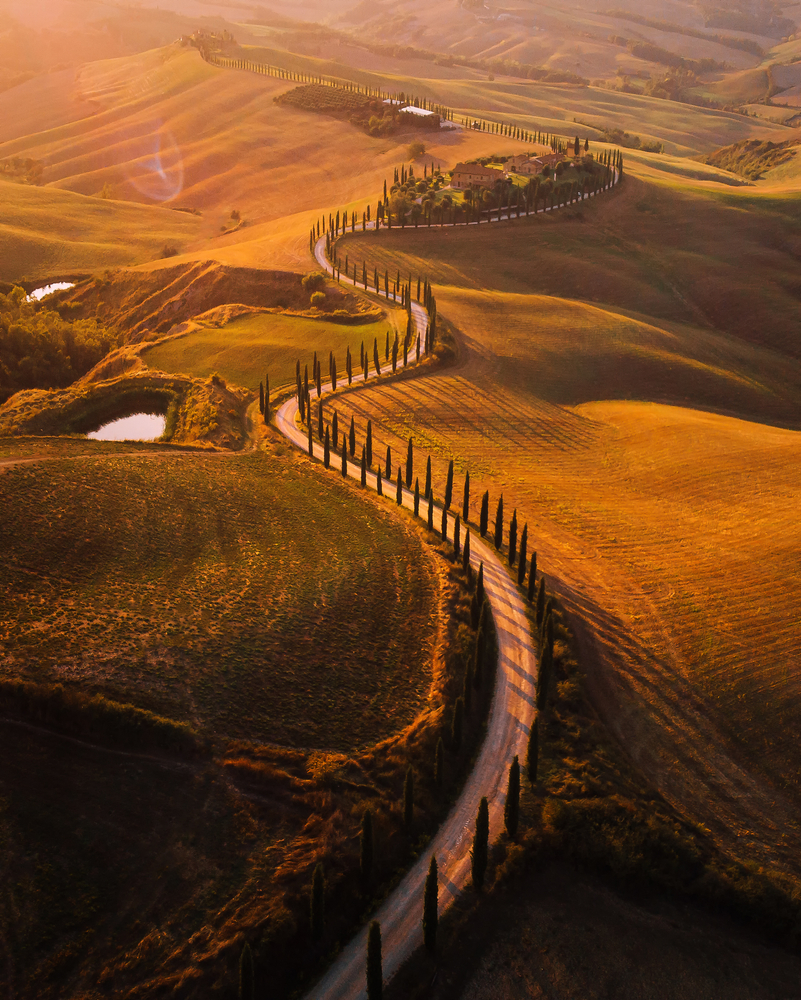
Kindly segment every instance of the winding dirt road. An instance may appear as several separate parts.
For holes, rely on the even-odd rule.
[[[475,766],[459,798],[424,855],[418,860],[373,917],[381,923],[384,978],[389,980],[422,942],[422,915],[423,891],[431,853],[435,854],[440,873],[439,912],[444,912],[459,894],[470,886],[470,852],[480,797],[488,797],[491,841],[497,839],[503,828],[503,812],[509,767],[515,754],[523,758],[535,709],[536,652],[525,601],[494,549],[471,531],[471,561],[475,568],[483,561],[485,586],[498,636],[499,652],[497,676],[485,740]],[[308,997],[356,1000],[366,996],[365,963],[367,930],[366,926],[344,949]],[[308,431],[297,423],[298,403],[295,395],[276,412],[276,424],[280,432],[297,447],[308,452]],[[428,313],[413,302],[413,318],[423,340]],[[315,256],[321,266],[331,273],[322,238],[315,247]],[[348,476],[360,480],[360,462],[348,460]],[[396,485],[382,479],[387,502],[394,501]],[[341,459],[333,452],[330,475],[341,475]],[[404,488],[403,506],[413,511],[414,495]],[[377,472],[367,474],[367,488],[377,489]],[[453,540],[454,516],[447,516],[447,536]],[[323,460],[323,446],[314,440],[314,457]],[[442,507],[435,505],[434,525],[441,526]],[[419,510],[427,519],[428,503],[422,499]],[[331,392],[330,382],[323,385],[323,397]]]

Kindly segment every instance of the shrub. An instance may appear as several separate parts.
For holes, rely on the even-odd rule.
[[[303,277],[302,282],[302,286],[304,290],[310,293],[324,288],[326,284],[326,276],[320,272],[313,272]]]
[[[315,291],[311,296],[310,303],[311,301],[311,306],[316,308],[321,309],[325,306],[326,300],[326,296],[324,292],[320,291]]]

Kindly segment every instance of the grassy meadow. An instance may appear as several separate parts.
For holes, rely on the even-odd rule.
[[[88,447],[83,457],[7,467],[0,478],[4,509],[3,644],[4,673],[49,683],[72,684],[188,722],[213,737],[354,750],[392,733],[412,719],[427,698],[437,590],[429,562],[416,535],[362,502],[335,479],[321,491],[317,475],[302,462],[260,453],[242,457],[149,454],[101,456]]]
[[[207,377],[216,370],[230,383],[256,390],[268,371],[272,388],[294,383],[297,358],[304,365],[310,362],[315,351],[321,359],[326,377],[328,352],[333,350],[339,369],[344,371],[347,346],[355,354],[358,369],[358,345],[363,341],[370,349],[375,338],[383,345],[389,329],[392,341],[401,323],[396,311],[382,321],[355,325],[328,322],[324,319],[311,319],[267,313],[258,313],[237,318],[221,327],[203,327],[185,335],[167,340],[144,350],[142,357],[149,367],[166,372],[190,373],[198,377]]]

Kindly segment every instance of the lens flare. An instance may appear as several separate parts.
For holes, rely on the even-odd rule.
[[[183,157],[173,134],[158,122],[149,133],[141,139],[143,150],[130,160],[126,168],[126,179],[138,192],[153,201],[164,203],[175,199],[183,191],[184,177]]]

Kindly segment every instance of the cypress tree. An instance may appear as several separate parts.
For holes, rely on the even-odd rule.
[[[376,489],[379,496],[383,496],[383,478],[381,470],[379,465],[376,474]]]
[[[329,428],[326,427],[324,443],[324,465],[327,470],[330,466],[330,435]]]
[[[528,589],[528,599],[529,603],[533,603],[535,598],[536,581],[537,559],[536,551],[533,550],[530,561]]]
[[[527,565],[527,523],[523,529],[520,544],[518,570],[518,585],[522,586],[525,580]]]
[[[397,473],[396,498],[396,502],[398,506],[402,506],[402,471],[399,465]]]
[[[460,518],[457,513],[454,523],[454,535],[453,539],[454,551],[454,558],[458,561],[460,554]]]
[[[432,494],[429,498],[428,511],[428,515],[427,524],[428,530],[433,532],[434,525],[433,524],[433,519],[434,499]]]
[[[410,830],[413,824],[414,812],[414,771],[410,764],[405,775],[403,791],[403,821],[406,829]]]
[[[454,708],[451,730],[451,746],[455,753],[461,749],[463,728],[464,708],[464,702],[461,696],[457,698]]]
[[[476,596],[480,612],[483,607],[485,594],[484,585],[484,578],[483,561],[482,561],[479,569],[476,587]]]
[[[349,448],[350,456],[354,458],[355,452],[356,443],[355,426],[354,417],[352,416],[350,425],[349,434]]]
[[[489,497],[488,491],[486,491],[482,498],[480,516],[480,534],[481,538],[485,538],[488,527]]]
[[[427,500],[430,497],[431,491],[431,460],[429,455],[427,459],[426,473],[425,488],[424,495]]]
[[[463,682],[463,691],[462,696],[465,708],[465,712],[469,714],[471,709],[472,697],[472,690],[474,686],[474,679],[472,662],[468,660],[465,670]]]
[[[453,460],[450,460],[447,477],[445,495],[445,509],[449,509],[451,505],[453,485]]]
[[[541,627],[543,620],[545,604],[545,584],[544,577],[541,577],[537,594],[536,607],[536,622],[539,629]]]
[[[389,362],[390,336],[390,332],[388,329],[386,333],[385,352],[385,361]]]
[[[316,367],[316,387],[318,398],[321,396],[322,389],[321,386],[321,364],[318,360]]]
[[[444,784],[444,743],[442,737],[440,736],[436,745],[435,758],[434,777],[436,786],[440,791]]]
[[[332,446],[335,451],[339,450],[338,418],[337,410],[334,409],[332,421]]]
[[[374,340],[374,352],[373,356],[374,364],[376,375],[380,375],[381,373],[377,343],[377,336]]]
[[[432,854],[428,875],[426,880],[424,894],[423,917],[422,922],[425,948],[431,954],[435,954],[438,920],[438,870],[435,858]]]
[[[413,440],[410,436],[408,444],[406,464],[406,487],[410,489],[413,472]]]
[[[367,994],[368,1000],[382,1000],[383,992],[382,949],[380,924],[373,920],[369,927],[368,938],[366,968]]]
[[[364,812],[360,837],[360,871],[363,881],[368,885],[372,879],[374,859],[373,824],[371,811],[368,807]]]
[[[260,382],[259,391],[259,403],[260,413],[263,414],[264,412],[264,388],[263,383]]]
[[[441,527],[441,537],[443,541],[447,541],[447,511],[444,506],[442,510]]]
[[[372,449],[372,427],[371,420],[368,420],[366,440],[366,458],[368,467],[372,467],[373,460]]]
[[[517,554],[517,522],[516,509],[515,509],[510,523],[509,534],[509,544],[508,561],[510,566],[514,566]]]
[[[322,863],[318,862],[314,870],[312,882],[310,902],[310,912],[312,939],[317,942],[322,938],[324,930],[324,876]]]
[[[347,451],[346,443],[344,435],[342,440],[341,463],[341,470],[343,478],[346,478],[348,474],[348,470]]]
[[[414,513],[415,517],[419,516],[420,491],[419,490],[419,478],[416,478],[415,481],[414,504]]]
[[[240,956],[239,971],[239,996],[240,1000],[255,1000],[255,973],[252,952],[249,944],[246,942],[243,948]]]
[[[313,457],[313,432],[311,420],[308,420],[308,452],[310,457]]]
[[[318,402],[318,437],[321,442],[324,436],[323,407],[322,398]]]
[[[348,346],[346,354],[346,371],[349,385],[353,384],[352,383],[352,358],[349,346]]]
[[[366,461],[366,450],[364,445],[362,449],[361,462],[361,487],[367,487],[366,468],[367,470]]]
[[[469,476],[469,471],[467,471],[465,475],[463,503],[463,519],[466,524],[468,522],[469,514],[470,477]]]
[[[508,780],[507,793],[504,809],[504,821],[507,834],[511,839],[515,839],[519,822],[520,773],[518,757],[516,754],[510,767]]]
[[[487,864],[488,856],[489,824],[488,803],[486,797],[482,797],[478,809],[475,832],[471,854],[471,867],[473,884],[478,890],[483,887]]]
[[[465,535],[465,539],[463,553],[463,558],[462,562],[463,566],[463,571],[468,574],[470,574],[470,534],[469,530],[466,530]]]
[[[265,375],[265,388],[264,411],[264,420],[265,424],[269,423],[271,406],[270,401],[269,375]]]
[[[496,549],[500,550],[502,546],[503,524],[503,498],[502,495],[498,502],[495,522],[494,541]]]
[[[546,704],[552,666],[552,648],[545,643],[540,655],[540,660],[536,690],[536,703],[538,710],[542,711]]]
[[[304,399],[308,399],[310,394],[309,393],[309,380],[308,365],[305,365],[304,382]]]
[[[360,347],[360,367],[364,367],[364,358],[365,354],[364,347],[364,343],[362,340]]]
[[[392,475],[391,456],[391,450],[390,446],[387,446],[386,458],[385,467],[385,478],[391,482]]]
[[[533,787],[536,783],[537,779],[538,755],[538,718],[536,717],[532,720],[527,748],[526,769],[529,782]]]

